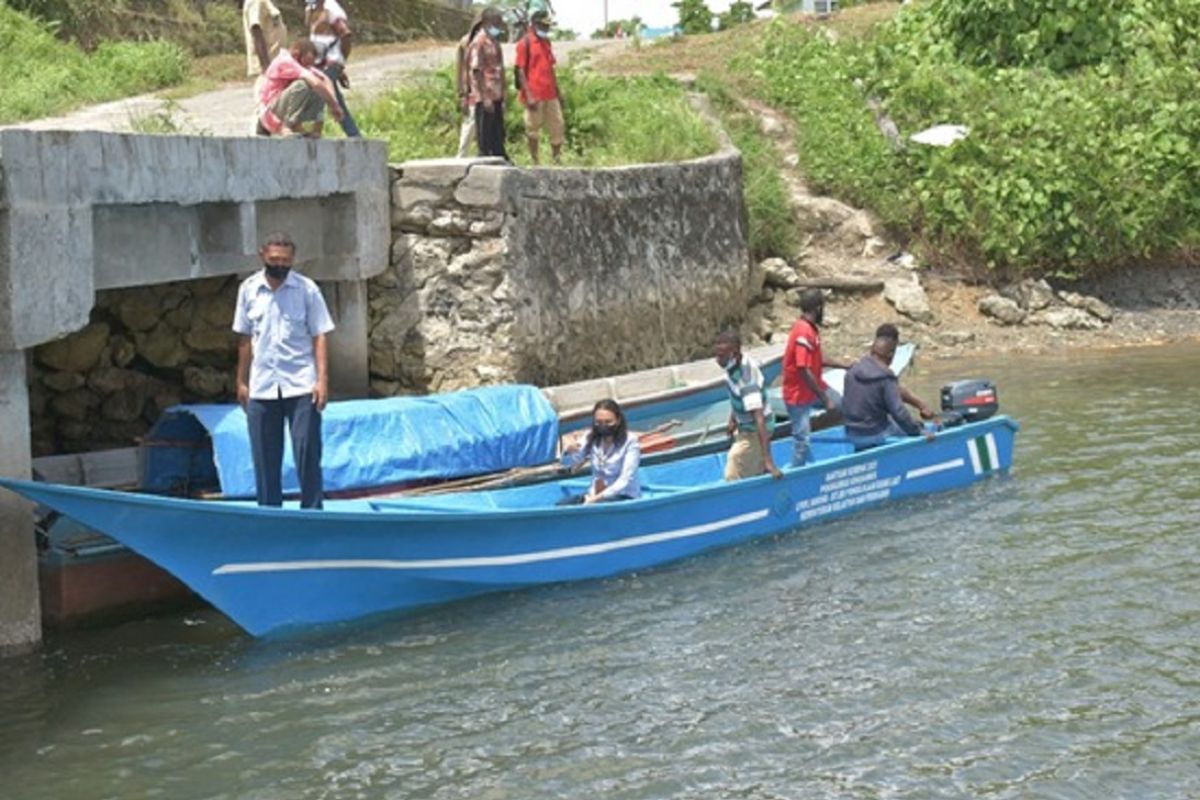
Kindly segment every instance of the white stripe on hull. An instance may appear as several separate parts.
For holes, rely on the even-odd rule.
[[[616,541],[501,556],[414,560],[361,559],[258,562],[223,565],[213,570],[214,575],[341,569],[402,570],[420,570],[509,566],[593,555],[652,544],[698,536],[766,518],[770,513],[769,509],[761,509],[709,523]]]
[[[993,433],[989,433],[985,437],[989,455],[989,459],[992,470],[999,470],[1001,466],[996,443],[995,438]]]
[[[964,459],[959,458],[952,460],[915,469],[906,472],[905,478],[909,480],[922,477],[957,468],[962,467],[965,463]]]

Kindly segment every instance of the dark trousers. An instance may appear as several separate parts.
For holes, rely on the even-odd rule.
[[[323,484],[321,468],[321,413],[314,407],[311,393],[295,397],[269,400],[250,399],[247,410],[249,435],[256,478],[258,505],[278,507],[282,505],[281,473],[284,444],[283,436],[285,418],[291,435],[293,452],[301,490],[301,508],[322,508]]]
[[[342,71],[340,67],[334,66],[323,69],[324,73],[333,84],[337,101],[343,113],[343,118],[340,124],[346,136],[350,138],[361,138],[361,133],[346,104],[342,90],[338,80]]]
[[[500,102],[493,105],[493,109],[489,112],[485,110],[483,103],[475,104],[475,117],[476,131],[480,157],[497,156],[508,159],[505,147],[504,104]]]

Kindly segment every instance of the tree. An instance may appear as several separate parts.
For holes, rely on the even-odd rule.
[[[553,39],[557,41],[574,41],[579,38],[579,34],[575,30],[562,28],[555,28],[553,32]]]
[[[635,16],[629,19],[610,20],[606,28],[598,29],[591,34],[591,40],[635,36],[644,27],[640,16]]]
[[[732,3],[727,11],[719,16],[719,30],[726,30],[738,25],[753,21],[755,17],[753,5],[745,0],[738,0]]]
[[[677,8],[679,15],[679,26],[684,34],[703,34],[712,32],[713,13],[702,0],[678,0],[671,5]]]

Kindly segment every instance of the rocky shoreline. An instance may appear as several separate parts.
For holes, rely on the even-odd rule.
[[[828,299],[824,333],[827,353],[847,356],[863,351],[878,323],[897,322],[906,340],[918,342],[925,357],[950,358],[997,352],[1046,353],[1072,349],[1089,349],[1167,344],[1200,339],[1200,270],[1185,268],[1144,268],[1079,285],[1053,286],[1049,281],[1028,279],[997,287],[979,284],[961,276],[923,271],[887,263],[873,276],[860,275],[837,282],[812,278],[781,259],[770,259],[757,268],[762,280],[747,328],[748,338],[756,344],[781,340],[799,313],[798,302],[801,291],[808,286],[824,286]]]

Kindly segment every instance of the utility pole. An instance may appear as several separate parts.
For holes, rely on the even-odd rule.
[[[607,32],[609,19],[608,12],[608,0],[603,0],[604,18],[603,23],[603,29]]]

